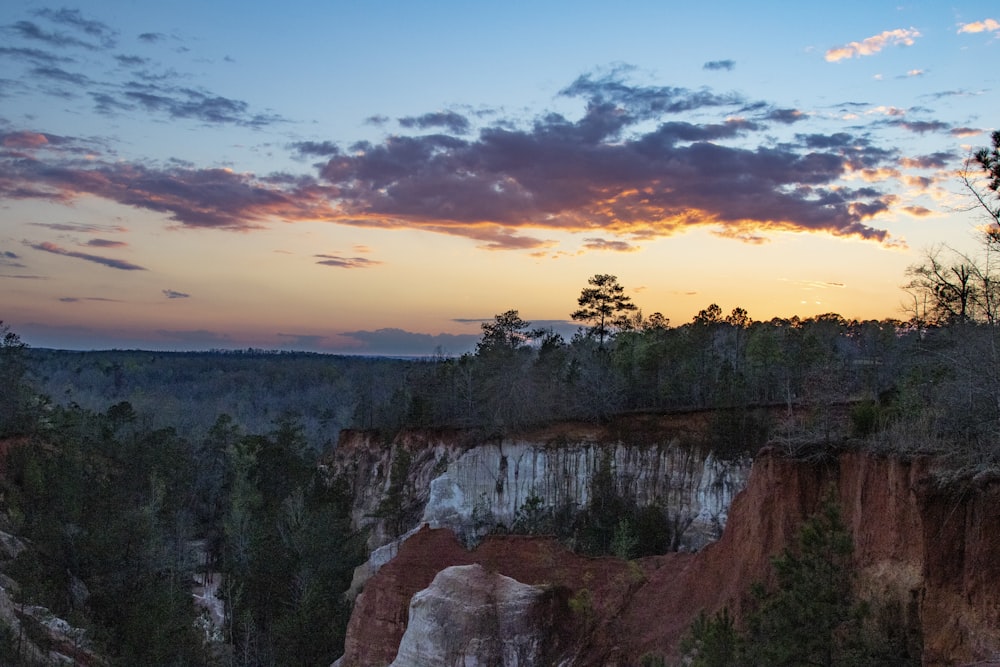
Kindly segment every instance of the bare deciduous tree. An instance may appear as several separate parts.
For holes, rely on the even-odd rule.
[[[909,267],[906,274],[911,280],[903,287],[913,297],[913,317],[921,323],[936,325],[967,322],[979,319],[981,302],[989,287],[988,275],[970,258],[940,245],[927,251],[923,262]]]

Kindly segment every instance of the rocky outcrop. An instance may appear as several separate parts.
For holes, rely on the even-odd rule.
[[[429,587],[415,594],[410,603],[408,624],[391,667],[420,667],[432,665],[464,667],[470,665],[508,665],[512,667],[549,664],[548,639],[553,633],[553,628],[547,627],[553,616],[548,608],[555,603],[550,587],[524,585],[509,577],[485,570],[480,564],[448,567],[437,574]]]
[[[733,501],[723,538],[697,553],[675,553],[628,563],[609,558],[589,559],[572,554],[551,540],[494,536],[470,552],[448,531],[420,530],[400,547],[398,555],[367,584],[353,611],[342,666],[388,664],[394,657],[407,624],[406,608],[415,593],[427,587],[438,572],[452,565],[478,564],[528,585],[550,584],[565,589],[570,621],[560,640],[569,643],[567,665],[635,665],[643,654],[675,657],[678,641],[700,609],[710,613],[727,605],[740,617],[750,584],[771,578],[770,559],[791,543],[802,520],[816,509],[828,492],[838,501],[854,540],[861,595],[897,604],[899,625],[922,647],[925,665],[956,665],[1000,659],[1000,479],[983,476],[961,486],[936,484],[932,460],[909,460],[851,451],[818,463],[791,460],[765,450],[755,462],[747,489]]]
[[[17,586],[11,580],[4,578],[0,582],[0,628],[5,628],[16,640],[15,647],[16,655],[0,656],[0,664],[21,664],[68,665],[86,667],[101,667],[109,663],[96,652],[84,629],[75,627],[63,619],[57,617],[44,607],[13,602],[8,592],[8,588]]]
[[[0,629],[16,639],[15,647],[16,655],[0,655],[0,664],[29,664],[98,666],[107,664],[106,660],[96,652],[87,632],[54,615],[45,607],[15,601],[20,588],[18,583],[4,574],[0,574]],[[28,548],[27,544],[16,536],[0,531],[0,570]],[[83,582],[73,577],[69,591],[75,601],[82,601],[89,595]]]

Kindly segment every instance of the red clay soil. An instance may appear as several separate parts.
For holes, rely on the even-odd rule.
[[[659,443],[675,437],[688,442],[702,442],[712,415],[716,410],[692,410],[667,413],[630,414],[612,418],[606,425],[587,422],[560,422],[526,429],[506,439],[557,445],[564,442],[631,443]],[[443,428],[405,429],[388,441],[378,431],[345,429],[340,432],[337,446],[324,456],[324,463],[337,467],[360,456],[381,455],[387,447],[395,445],[414,453],[439,445],[456,448],[479,446],[490,440],[482,432],[472,429]]]
[[[674,656],[679,641],[700,609],[712,614],[727,605],[740,618],[750,586],[755,582],[768,582],[771,576],[770,559],[793,542],[802,520],[817,509],[832,487],[843,509],[845,523],[851,527],[855,543],[855,557],[860,567],[908,571],[920,561],[919,520],[909,489],[916,472],[912,464],[848,453],[827,464],[806,464],[763,453],[756,459],[747,489],[735,499],[721,540],[708,546],[681,567],[661,567],[636,594],[621,620],[621,632],[633,640],[633,656],[648,651]]]
[[[553,586],[563,590],[567,598],[575,594],[590,600],[579,605],[576,617],[561,619],[574,628],[560,628],[559,639],[565,642],[572,633],[574,642],[605,652],[614,639],[608,632],[613,628],[607,621],[621,611],[628,602],[629,594],[642,584],[644,576],[640,568],[615,558],[590,558],[576,555],[551,538],[520,536],[489,537],[473,551],[467,551],[448,529],[430,529],[425,526],[403,544],[396,558],[386,565],[366,584],[364,592],[357,598],[348,629],[343,667],[358,665],[385,665],[393,660],[407,623],[410,598],[417,592],[428,586],[439,571],[450,566],[478,563],[488,570],[501,573],[524,583]],[[578,664],[613,664],[602,660]],[[586,631],[585,641],[581,642],[582,631]],[[585,588],[589,593],[579,594]]]
[[[592,601],[585,620],[575,616],[576,665],[630,665],[646,652],[674,658],[679,641],[700,609],[712,613],[727,604],[739,618],[750,584],[771,577],[770,559],[791,543],[803,518],[815,511],[831,488],[854,538],[861,592],[867,596],[899,600],[907,622],[923,633],[924,665],[959,665],[1000,657],[1000,479],[982,478],[960,489],[942,490],[931,481],[926,460],[906,461],[853,452],[820,464],[789,460],[764,451],[755,462],[747,489],[735,499],[723,537],[697,554],[670,554],[629,563],[610,558],[589,558],[573,554],[551,539],[522,537],[491,537],[471,553],[447,530],[421,530],[402,546],[397,557],[371,578],[356,603],[350,624],[342,667],[388,664],[394,657],[407,622],[409,600],[414,593],[428,586],[436,573],[447,566],[477,563],[528,584],[550,584],[565,588],[567,597],[586,596]]]

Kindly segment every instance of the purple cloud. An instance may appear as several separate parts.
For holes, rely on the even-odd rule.
[[[0,267],[19,268],[27,268],[21,261],[21,257],[16,253],[9,251],[0,251]]]
[[[58,301],[66,303],[74,303],[87,301],[104,302],[111,302],[120,303],[120,300],[101,297],[61,297]]]
[[[36,250],[50,253],[84,260],[103,265],[111,268],[130,271],[135,270],[146,270],[145,268],[126,261],[78,252],[65,249],[55,244],[48,242],[34,244],[29,242],[25,244]]]
[[[348,269],[363,268],[370,268],[381,264],[381,262],[361,257],[347,257],[335,255],[319,254],[313,256],[320,259],[316,263],[322,265]]]
[[[416,117],[405,117],[398,120],[399,124],[405,128],[427,129],[430,128],[442,128],[447,130],[454,134],[464,134],[468,132],[470,128],[470,124],[467,118],[454,112],[435,112],[426,114]]]
[[[775,144],[768,135],[769,126],[801,121],[802,112],[744,99],[741,95],[675,87],[634,85],[615,73],[581,76],[559,94],[584,101],[584,112],[576,120],[550,112],[520,124],[501,118],[470,136],[453,136],[468,130],[464,116],[435,113],[404,119],[415,130],[434,128],[449,131],[416,136],[392,135],[379,142],[358,142],[344,151],[333,141],[298,142],[289,147],[300,155],[324,157],[316,176],[258,175],[184,166],[155,167],[122,161],[76,160],[49,154],[34,155],[30,133],[18,134],[23,145],[17,155],[0,153],[0,196],[69,202],[86,194],[164,214],[181,225],[246,231],[264,226],[271,221],[326,220],[344,225],[418,229],[477,240],[482,248],[536,250],[553,245],[544,230],[579,232],[591,239],[628,235],[632,238],[657,238],[702,225],[726,236],[757,242],[774,231],[815,232],[887,242],[888,234],[867,222],[888,208],[893,198],[876,187],[845,188],[841,179],[854,171],[899,165],[898,151],[877,147],[869,139],[844,132],[797,135],[794,143]],[[137,84],[130,89],[129,103],[167,114],[216,122],[250,123],[246,104],[197,91],[164,89]],[[375,261],[336,254],[316,257],[326,265],[349,268],[375,265]],[[914,131],[947,130],[947,124],[926,121],[905,127]],[[691,112],[722,112],[728,120],[697,122]]]
[[[62,33],[47,31],[31,21],[22,20],[10,25],[8,29],[24,39],[42,42],[52,46],[61,48],[72,47],[79,47],[91,50],[97,50],[98,46],[75,37]]]
[[[904,121],[900,120],[893,123],[914,133],[923,134],[930,132],[940,132],[948,130],[952,127],[947,123],[939,121]]]
[[[335,143],[328,141],[318,142],[310,141],[292,143],[291,148],[302,155],[328,157],[337,155],[341,152],[339,148]]]
[[[631,252],[637,251],[639,248],[624,241],[611,241],[601,238],[586,238],[583,246],[585,250],[598,251]]]
[[[91,247],[108,248],[115,248],[124,247],[128,245],[126,242],[97,238],[99,239],[92,239],[87,241],[86,245]]]
[[[280,116],[273,114],[251,113],[247,102],[217,95],[204,91],[192,89],[133,84],[118,97],[109,97],[111,101],[124,108],[129,108],[130,102],[147,111],[163,113],[174,119],[190,119],[217,124],[228,123],[253,127],[258,127],[282,121]],[[98,106],[109,107],[108,99],[102,98]]]
[[[57,231],[73,232],[78,233],[120,233],[128,231],[125,227],[110,225],[100,225],[85,223],[28,223],[34,226],[41,227]]]
[[[44,8],[33,11],[33,14],[55,23],[67,26],[99,40],[104,48],[114,47],[117,35],[116,31],[100,21],[85,18],[79,10],[63,8],[56,10]]]
[[[31,63],[38,65],[53,65],[57,63],[63,63],[72,62],[71,58],[54,54],[43,50],[23,47],[0,47],[0,56]]]

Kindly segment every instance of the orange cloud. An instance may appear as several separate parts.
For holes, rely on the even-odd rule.
[[[632,252],[639,251],[638,247],[624,241],[611,241],[601,238],[586,238],[583,248],[587,250],[599,251]]]
[[[973,22],[965,24],[961,24],[958,33],[978,33],[987,31],[992,32],[1000,30],[1000,22],[992,18],[988,18],[982,21]]]
[[[906,111],[897,107],[880,105],[866,112],[866,115],[873,114],[880,114],[892,117],[898,117],[906,115]]]
[[[887,168],[851,169],[849,166],[848,171],[852,174],[867,182],[880,182],[891,179],[897,179],[902,175],[897,169]]]
[[[859,42],[854,40],[846,45],[828,50],[825,55],[826,61],[831,62],[858,57],[873,55],[887,46],[894,45],[911,46],[916,38],[921,37],[921,33],[913,28],[908,29],[898,29],[882,32],[881,34],[869,37]]]
[[[523,235],[505,226],[491,222],[466,223],[455,221],[423,221],[411,219],[396,221],[392,228],[416,228],[427,231],[472,239],[481,242],[477,247],[484,250],[530,250],[543,249],[555,246],[557,242]],[[363,225],[370,226],[385,227],[381,218],[374,216],[371,220],[372,224]]]
[[[805,290],[820,289],[829,289],[831,288],[840,289],[847,288],[843,282],[817,280],[799,279],[792,279],[782,278],[782,282],[790,282],[799,285]]]
[[[919,176],[907,176],[902,179],[904,183],[912,188],[919,190],[925,190],[931,187],[934,183],[934,179],[929,177]]]
[[[905,206],[902,210],[914,217],[922,218],[934,215],[934,212],[926,207],[913,205],[915,206]]]
[[[752,245],[762,245],[770,241],[768,238],[758,233],[748,230],[744,230],[729,228],[714,230],[710,233],[717,237],[740,241]]]
[[[939,152],[926,155],[916,156],[908,156],[900,158],[899,165],[904,168],[913,169],[942,169],[955,157],[947,153]]]
[[[0,141],[4,147],[25,149],[30,148],[36,148],[47,145],[49,142],[47,138],[44,134],[26,131],[22,131],[4,135]]]

